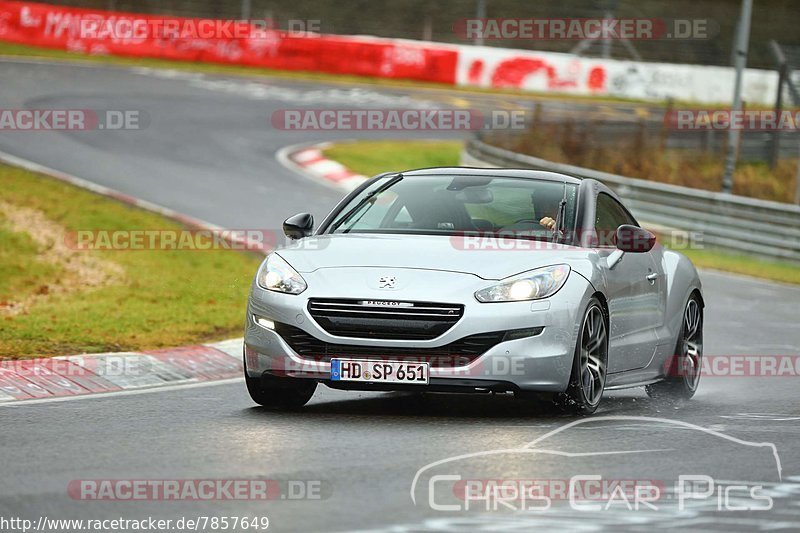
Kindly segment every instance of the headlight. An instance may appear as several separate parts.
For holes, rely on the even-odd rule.
[[[273,291],[291,294],[301,294],[307,287],[305,280],[282,258],[273,252],[268,258],[258,274],[257,281],[258,285],[265,289]]]
[[[474,297],[480,302],[487,303],[521,301],[545,298],[553,295],[563,286],[570,272],[570,266],[561,264],[537,269],[487,288],[477,291]]]

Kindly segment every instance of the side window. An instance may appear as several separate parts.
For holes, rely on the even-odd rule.
[[[600,193],[597,198],[595,227],[600,246],[613,246],[613,236],[619,226],[625,224],[636,225],[635,221],[619,203],[612,197],[605,193]]]

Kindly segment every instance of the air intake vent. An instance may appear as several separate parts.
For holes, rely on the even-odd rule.
[[[328,362],[335,357],[354,359],[378,359],[398,361],[427,361],[434,367],[455,367],[467,365],[498,344],[506,338],[507,332],[502,331],[477,334],[462,338],[442,347],[432,348],[391,348],[327,343],[316,338],[301,329],[281,323],[276,323],[276,331],[298,355],[315,361]]]
[[[410,302],[390,300],[344,299],[310,299],[308,306],[309,312],[316,322],[331,335],[346,337],[415,340],[429,340],[440,336],[452,327],[463,315],[464,306],[457,304],[446,304],[427,302]]]

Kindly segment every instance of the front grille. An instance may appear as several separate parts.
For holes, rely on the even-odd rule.
[[[309,313],[320,326],[331,335],[345,337],[402,340],[430,340],[438,337],[450,329],[463,316],[464,306],[459,304],[446,304],[427,302],[408,302],[388,300],[346,299],[310,299],[308,306]]]
[[[432,367],[446,367],[463,366],[473,361],[501,342],[524,336],[534,336],[542,332],[543,328],[482,333],[465,337],[444,346],[435,348],[412,348],[376,347],[328,343],[314,337],[301,329],[281,323],[276,323],[275,330],[299,356],[317,361],[328,362],[333,358],[390,360],[399,361],[425,361],[430,363]]]

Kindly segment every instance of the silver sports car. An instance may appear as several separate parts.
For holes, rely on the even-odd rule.
[[[297,408],[310,400],[319,382],[336,389],[357,390],[441,392],[511,392],[522,398],[546,402],[576,414],[594,413],[605,390],[644,386],[652,397],[691,398],[698,387],[702,358],[703,297],[697,272],[687,257],[658,245],[654,235],[641,227],[612,191],[597,181],[547,172],[505,169],[431,168],[376,176],[345,197],[314,232],[311,214],[294,215],[284,223],[284,231],[293,243],[268,255],[253,281],[247,309],[244,356],[246,386],[255,403],[274,408]]]

